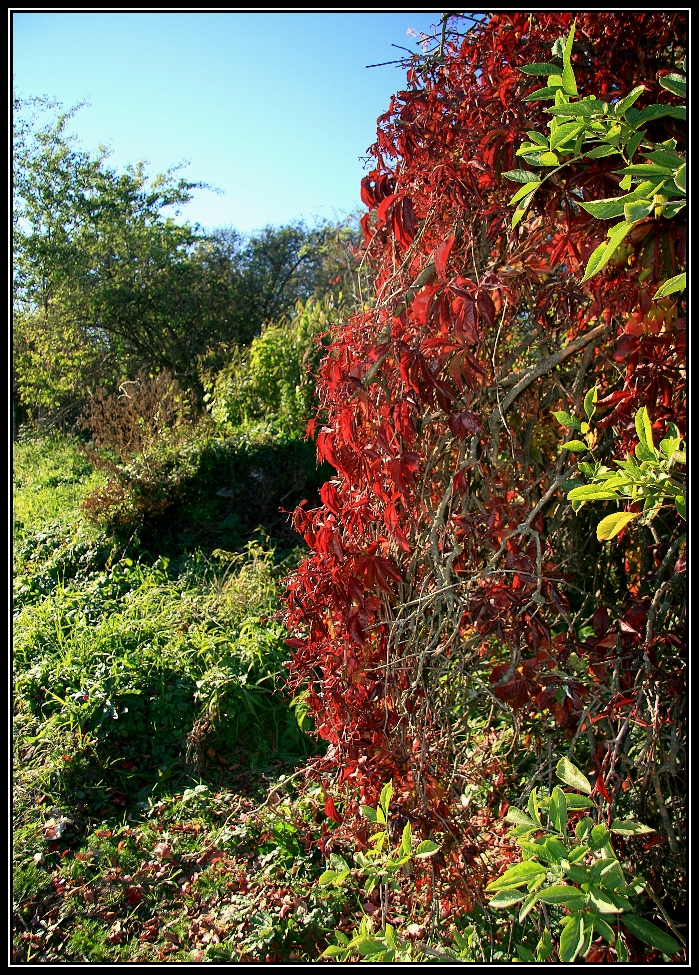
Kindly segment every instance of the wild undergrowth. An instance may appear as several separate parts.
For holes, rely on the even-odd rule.
[[[76,438],[57,435],[21,440],[14,448],[14,636],[13,663],[14,837],[13,902],[15,924],[14,957],[18,961],[183,960],[237,960],[317,953],[342,910],[316,909],[315,878],[324,866],[306,836],[323,804],[309,796],[289,814],[296,826],[266,809],[253,813],[267,796],[268,787],[303,763],[318,745],[300,729],[295,712],[279,687],[288,653],[278,621],[278,580],[298,561],[299,552],[259,531],[224,537],[217,508],[211,541],[235,543],[229,548],[191,545],[195,532],[162,533],[164,556],[143,545],[137,532],[120,532],[86,518],[81,501],[104,484],[105,476],[92,468]]]

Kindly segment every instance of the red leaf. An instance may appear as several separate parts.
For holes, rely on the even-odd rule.
[[[630,335],[624,335],[617,346],[613,354],[613,358],[618,361],[620,361],[638,349],[639,345],[638,339]]]
[[[476,301],[478,312],[487,323],[490,329],[494,328],[495,320],[495,306],[491,297],[486,291],[479,293]]]
[[[391,194],[384,199],[378,207],[377,216],[377,226],[382,227],[386,222],[388,211],[396,199],[396,194]]]
[[[447,275],[446,270],[448,259],[453,248],[456,239],[454,234],[451,234],[437,249],[435,253],[434,264],[437,275],[442,282],[446,282]]]
[[[607,609],[604,607],[599,607],[592,616],[592,624],[595,635],[599,638],[603,637],[607,633],[609,626],[609,615]]]
[[[611,799],[607,790],[605,782],[603,777],[601,773],[598,773],[595,785],[596,791],[603,796],[603,797],[607,802],[611,802]]]
[[[339,824],[341,824],[342,820],[337,811],[332,797],[328,796],[325,803],[324,810],[327,817]]]
[[[470,434],[478,435],[482,433],[482,429],[475,414],[469,410],[464,410],[460,412],[451,414],[448,421],[449,427],[456,437],[463,440]]]

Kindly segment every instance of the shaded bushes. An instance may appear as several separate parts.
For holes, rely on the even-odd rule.
[[[216,374],[205,377],[207,414],[197,415],[174,376],[166,371],[150,377],[140,372],[134,381],[122,384],[121,394],[96,393],[84,414],[80,425],[91,432],[92,444],[85,449],[92,464],[107,475],[107,483],[84,497],[83,510],[92,521],[113,529],[144,530],[162,534],[163,525],[207,544],[234,547],[259,524],[276,536],[292,538],[283,509],[292,510],[305,496],[309,501],[331,472],[327,465],[317,469],[314,444],[303,440],[304,426],[312,408],[315,389],[311,372],[322,347],[322,337],[339,314],[340,305],[328,298],[298,303],[293,319],[269,326],[247,351],[235,350],[232,361]]]

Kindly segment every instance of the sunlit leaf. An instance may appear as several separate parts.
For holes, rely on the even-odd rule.
[[[547,63],[538,62],[528,65],[519,67],[518,70],[526,74],[535,76],[540,75],[548,75],[557,71],[560,70],[558,66],[552,63]]]
[[[598,540],[603,541],[609,540],[616,536],[623,528],[633,520],[638,517],[638,513],[628,512],[617,512],[606,517],[598,523],[596,532]]]
[[[622,923],[635,937],[669,955],[677,954],[682,950],[678,942],[655,925],[648,921],[630,914],[622,917]]]
[[[534,180],[539,181],[531,171],[519,169],[509,171],[502,173],[503,177],[515,182],[522,183],[528,183]]]
[[[591,784],[585,775],[566,757],[562,757],[556,765],[556,774],[562,781],[574,788],[589,795],[592,790]]]
[[[663,282],[654,295],[654,299],[664,297],[686,288],[686,271]]]
[[[524,861],[507,869],[503,875],[490,883],[485,890],[494,890],[506,887],[515,887],[525,885],[532,879],[541,875],[545,875],[546,871],[542,865],[533,861]]]

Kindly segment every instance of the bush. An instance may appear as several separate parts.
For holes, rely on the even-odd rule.
[[[314,403],[315,385],[310,372],[319,359],[322,338],[338,318],[342,307],[341,295],[339,305],[330,297],[297,302],[295,315],[289,320],[268,326],[252,343],[249,350],[236,350],[230,363],[215,376],[207,378],[205,400],[218,430],[227,434],[263,420],[267,429],[287,433],[297,432],[302,429],[310,414]]]

